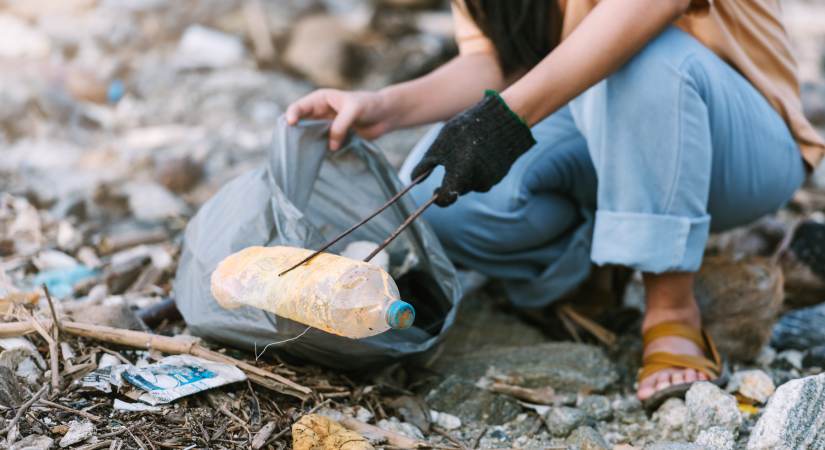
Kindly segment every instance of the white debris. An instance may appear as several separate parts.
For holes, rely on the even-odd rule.
[[[79,265],[78,261],[65,253],[55,250],[44,250],[39,253],[33,258],[32,262],[38,270],[43,271],[58,269],[69,269]]]
[[[89,439],[94,433],[95,429],[94,425],[89,420],[79,421],[73,420],[68,424],[69,428],[68,432],[60,439],[59,446],[63,448],[70,446]]]
[[[241,62],[245,53],[242,41],[239,37],[199,25],[192,25],[184,32],[177,49],[175,62],[179,67],[188,69],[197,68],[207,68],[212,69],[229,67]]]
[[[133,412],[158,412],[163,411],[161,407],[150,405],[143,403],[131,403],[123,401],[119,399],[115,399],[113,406],[115,410]]]
[[[461,427],[462,422],[461,422],[460,418],[450,414],[433,410],[430,410],[430,416],[431,422],[443,429],[448,430],[453,430]]]
[[[48,56],[51,46],[48,37],[42,32],[37,29],[32,27],[22,20],[14,16],[6,14],[0,14],[0,57],[7,58],[44,58]]]

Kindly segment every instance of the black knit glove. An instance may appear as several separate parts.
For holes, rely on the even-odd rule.
[[[480,102],[447,122],[432,145],[411,174],[414,179],[440,165],[445,167],[445,174],[441,187],[436,190],[438,194],[436,204],[443,207],[454,203],[458,197],[472,191],[486,192],[503,179],[515,161],[536,143],[527,124],[510,109],[502,98],[494,91],[487,91],[484,99]]]

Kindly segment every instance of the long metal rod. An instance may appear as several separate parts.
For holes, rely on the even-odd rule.
[[[430,206],[434,203],[438,196],[438,194],[434,194],[431,198],[424,203],[415,211],[386,239],[363,260],[368,262],[388,245],[396,238],[416,219]]]
[[[425,179],[431,172],[426,172],[415,179],[406,187],[397,193],[384,204],[370,215],[340,234],[316,251],[296,264],[281,272],[277,276],[281,276],[306,263],[313,259],[347,236],[373,218],[391,206],[416,185]]]

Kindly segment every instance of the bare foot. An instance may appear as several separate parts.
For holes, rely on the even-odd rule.
[[[660,323],[675,321],[697,329],[701,328],[701,315],[692,293],[692,274],[666,274],[662,275],[645,275],[647,307],[642,327],[643,332]],[[709,380],[707,375],[692,369],[682,369],[675,368],[662,370],[650,375],[639,383],[637,397],[641,400],[645,400],[657,392],[673,385]],[[644,355],[660,352],[697,356],[706,356],[702,350],[691,341],[683,338],[667,336],[657,339],[648,344],[644,351]]]
[[[655,393],[670,386],[698,381],[707,381],[708,377],[704,373],[696,371],[692,369],[677,369],[667,369],[656,372],[641,381],[638,386],[637,395],[640,400],[644,400],[650,397]],[[645,350],[645,355],[657,352],[666,352],[678,354],[700,356],[705,356],[701,349],[692,342],[683,338],[675,337],[664,337],[655,340],[649,344]]]

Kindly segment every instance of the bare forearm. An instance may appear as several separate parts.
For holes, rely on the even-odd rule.
[[[482,53],[459,56],[430,74],[417,79],[387,87],[380,91],[392,120],[393,128],[400,128],[445,120],[462,111],[482,99],[484,89],[500,90],[504,85],[504,79],[493,55]]]
[[[690,0],[602,0],[599,4],[565,40],[539,64],[518,81],[503,92],[502,96],[510,107],[532,125],[556,111],[581,93],[618,69],[650,40],[686,11]]]

